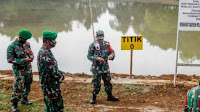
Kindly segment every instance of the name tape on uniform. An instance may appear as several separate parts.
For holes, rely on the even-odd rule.
[[[121,50],[142,50],[143,48],[143,36],[121,36]]]

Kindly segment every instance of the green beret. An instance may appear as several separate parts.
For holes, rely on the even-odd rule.
[[[30,39],[32,36],[31,32],[28,30],[24,29],[19,32],[19,36],[24,39]]]
[[[55,40],[57,38],[57,34],[54,32],[52,32],[47,30],[43,32],[43,38],[51,40]]]

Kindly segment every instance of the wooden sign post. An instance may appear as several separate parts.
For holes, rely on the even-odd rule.
[[[121,50],[131,50],[130,61],[130,78],[132,78],[132,62],[133,64],[132,60],[133,61],[132,57],[133,59],[133,50],[142,50],[143,48],[143,36],[121,36]]]

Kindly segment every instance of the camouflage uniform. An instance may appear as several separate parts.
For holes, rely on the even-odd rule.
[[[45,109],[46,112],[63,112],[63,107],[64,109],[63,102],[61,91],[61,84],[64,77],[62,74],[63,72],[58,69],[57,61],[56,60],[50,49],[49,49],[45,46],[43,46],[39,51],[37,59],[38,62],[37,63],[39,71],[39,75],[41,83],[41,88],[43,92],[44,95]]]
[[[97,50],[95,47],[94,43],[92,43],[89,47],[88,54],[87,56],[89,60],[93,62],[93,63],[90,70],[92,71],[93,75],[93,81],[92,81],[94,85],[94,87],[92,93],[96,95],[99,93],[101,86],[101,76],[104,82],[105,90],[107,93],[111,93],[112,91],[112,84],[109,82],[111,81],[109,65],[107,60],[108,56],[112,54],[113,56],[112,60],[114,59],[115,55],[114,51],[111,47],[109,43],[110,42],[104,41],[98,46],[100,46],[100,50]],[[105,60],[106,60],[105,62],[101,62],[97,61],[97,57],[101,57]]]
[[[13,67],[14,77],[15,77],[13,86],[13,90],[11,100],[11,102],[16,102],[20,101],[21,98],[27,98],[28,95],[30,91],[30,86],[32,82],[32,68],[31,63],[27,63],[25,62],[25,58],[34,58],[34,56],[30,47],[30,44],[27,42],[23,44],[19,43],[17,39],[15,41],[8,46],[7,53],[7,60],[8,62],[13,64],[12,69]]]
[[[200,95],[200,87],[198,86],[199,87],[195,87],[189,90],[187,94],[187,98],[185,104],[184,112],[200,112],[200,97],[199,99]]]

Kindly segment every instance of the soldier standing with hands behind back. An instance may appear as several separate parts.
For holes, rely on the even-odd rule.
[[[14,75],[14,79],[13,90],[11,98],[12,106],[12,111],[16,112],[20,111],[19,110],[17,106],[20,99],[22,104],[31,105],[32,103],[28,101],[28,99],[27,98],[30,91],[30,87],[32,82],[32,69],[31,62],[33,61],[34,57],[34,56],[29,43],[26,41],[32,37],[31,31],[24,29],[19,32],[19,37],[13,42],[8,46],[7,53],[7,60],[8,62],[13,64],[12,68],[13,68]]]
[[[96,102],[96,97],[100,90],[101,86],[101,78],[102,78],[104,82],[105,90],[108,96],[107,99],[109,101],[118,101],[118,97],[114,97],[112,94],[112,85],[110,81],[111,81],[110,72],[108,61],[109,60],[113,60],[115,56],[115,55],[114,51],[109,43],[110,42],[104,41],[104,32],[100,30],[99,29],[96,33],[96,37],[98,44],[94,42],[89,47],[88,54],[87,56],[89,60],[93,62],[92,66],[90,70],[92,71],[93,75],[93,81],[94,87],[92,92],[93,96],[90,102],[90,104],[95,104]]]

